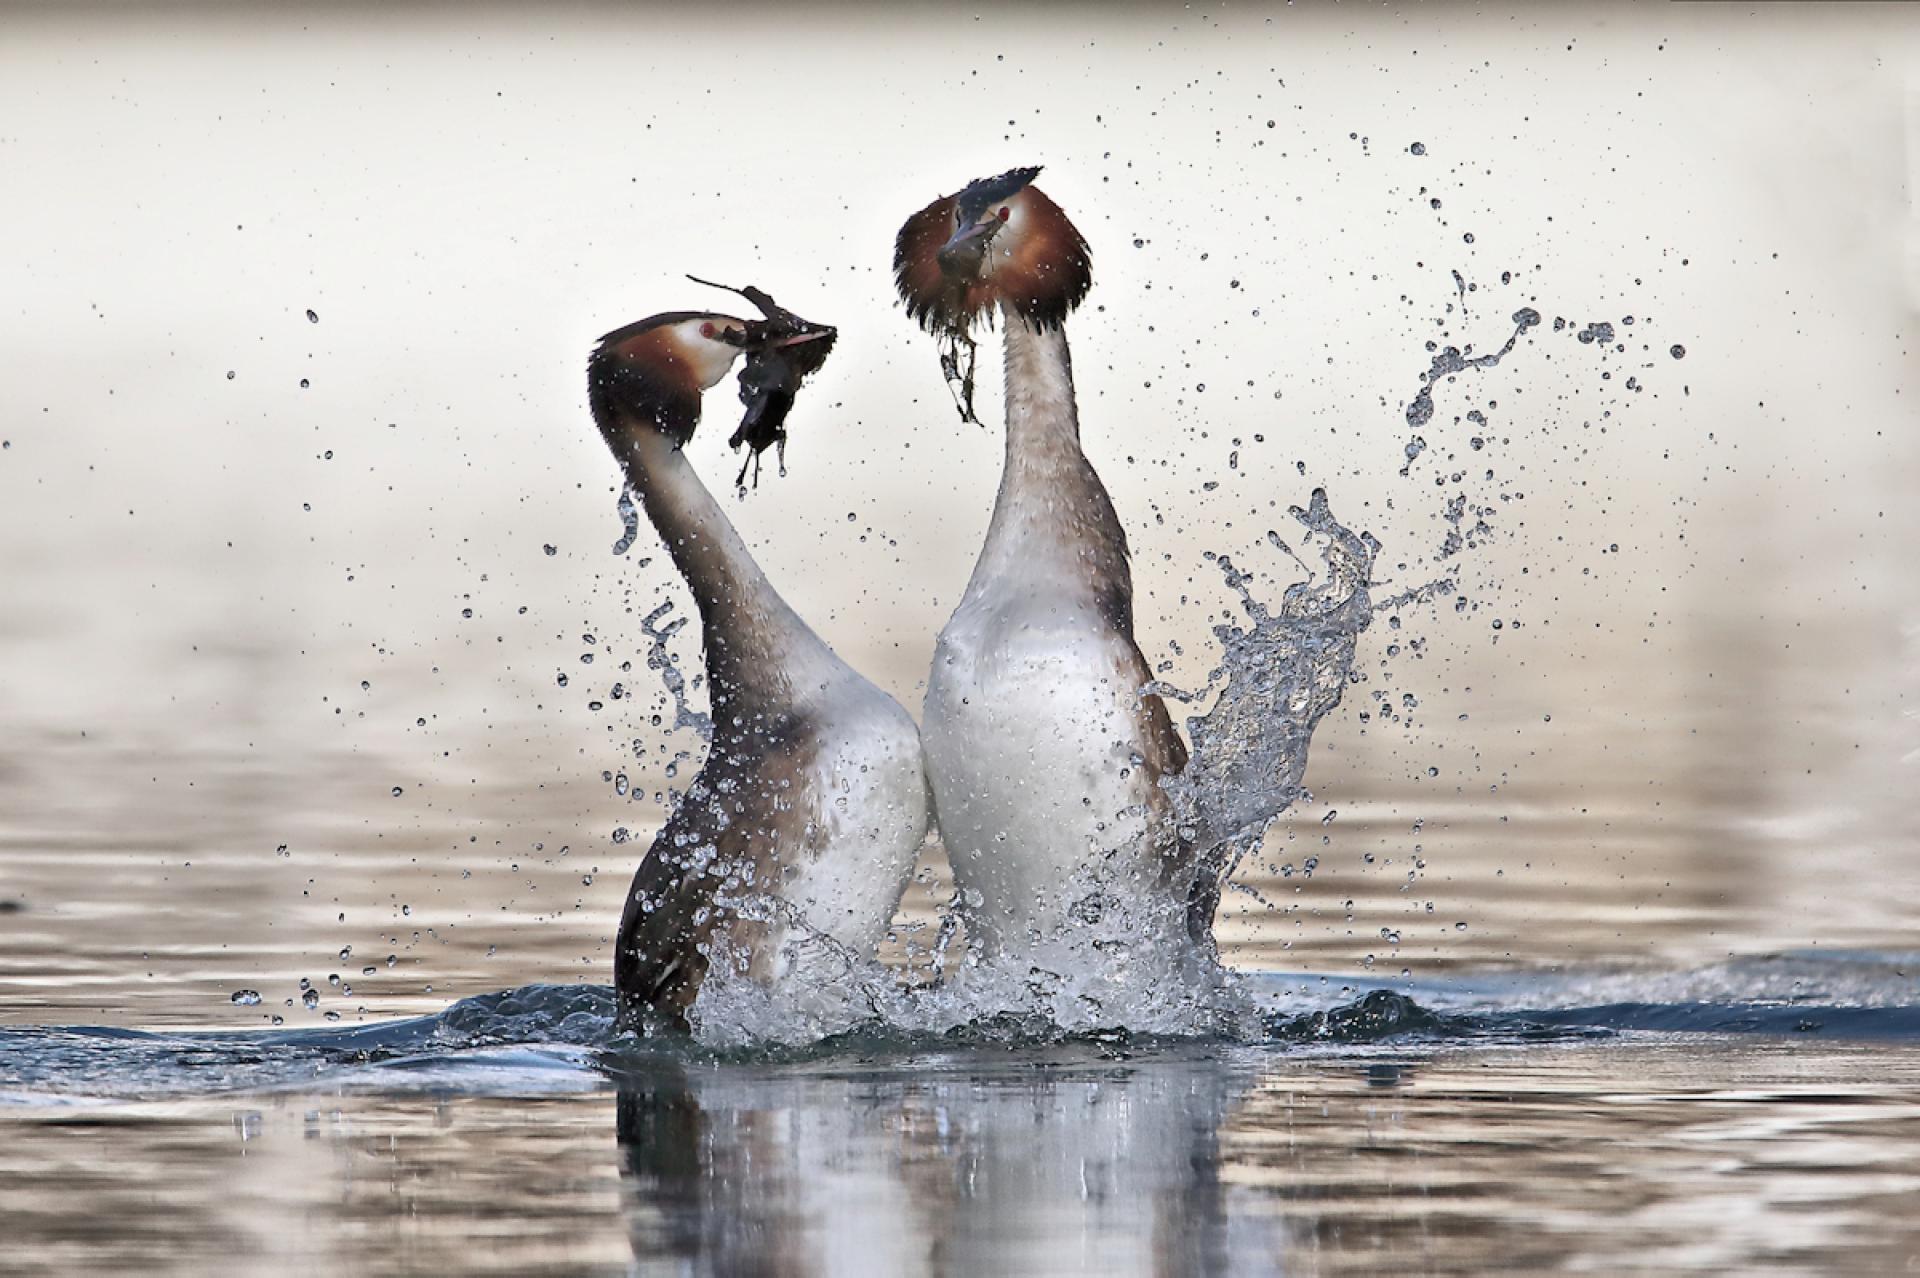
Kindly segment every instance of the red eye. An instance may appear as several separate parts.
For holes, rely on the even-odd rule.
[[[711,338],[715,336],[716,332],[715,325],[711,322],[703,322],[700,327],[700,334],[704,337]]]
[[[1010,211],[1008,207],[1003,206],[998,211],[998,218],[1003,222],[1009,221]]]

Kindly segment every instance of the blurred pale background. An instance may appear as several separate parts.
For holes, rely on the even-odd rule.
[[[533,980],[606,980],[610,931],[665,782],[640,616],[680,593],[649,532],[620,560],[613,471],[584,410],[582,358],[599,333],[656,310],[726,304],[682,273],[758,284],[843,336],[794,418],[789,473],[728,504],[777,585],[836,647],[917,710],[926,659],[984,530],[1000,459],[999,431],[957,425],[930,347],[891,301],[890,237],[907,213],[974,176],[1032,162],[1093,243],[1096,289],[1071,326],[1087,444],[1134,537],[1143,646],[1199,685],[1223,597],[1209,551],[1290,579],[1264,535],[1321,484],[1346,522],[1381,538],[1380,598],[1451,574],[1459,587],[1368,632],[1356,687],[1322,727],[1303,803],[1272,843],[1224,922],[1238,962],[1373,982],[1485,964],[1686,966],[1787,948],[1913,945],[1920,622],[1912,346],[1920,291],[1920,40],[1908,6],[1656,6],[951,9],[23,6],[0,15],[0,902],[0,1019],[210,1023],[239,1015],[227,992],[252,986],[274,1011],[306,976],[335,1011],[388,1013]],[[1501,365],[1446,385],[1407,476],[1405,410],[1438,341],[1498,348],[1522,304],[1549,319]],[[734,473],[724,389],[694,454],[716,488]],[[1449,568],[1434,562],[1457,494],[1492,527]],[[981,415],[997,421],[997,348],[987,346]],[[1620,352],[1573,337],[1593,320],[1614,324]]]

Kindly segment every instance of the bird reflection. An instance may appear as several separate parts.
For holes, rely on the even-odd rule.
[[[1230,1189],[1220,1179],[1219,1131],[1253,1080],[1199,1053],[1138,1063],[1108,1058],[1090,1048],[987,1058],[947,1056],[879,1069],[678,1065],[623,1079],[617,1110],[627,1228],[638,1271],[723,1275],[996,1274],[1015,1272],[1166,1275],[1279,1272],[1284,1239],[1259,1213],[1229,1210]]]

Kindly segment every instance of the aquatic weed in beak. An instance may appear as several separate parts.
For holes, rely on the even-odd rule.
[[[750,468],[757,488],[761,456],[768,447],[777,446],[780,472],[784,475],[785,421],[806,378],[822,366],[838,335],[834,327],[809,321],[778,305],[768,293],[753,286],[736,288],[688,275],[694,282],[725,289],[749,300],[762,312],[763,320],[749,323],[739,343],[748,355],[738,378],[741,400],[746,410],[728,445],[737,451],[744,443],[750,450],[734,483],[743,488]]]
[[[974,181],[955,194],[937,198],[907,219],[896,236],[893,262],[895,286],[910,318],[936,339],[943,375],[962,421],[980,424],[973,405],[976,354],[973,328],[1003,313],[1043,329],[1058,327],[1085,296],[1091,285],[1090,253],[1083,238],[1059,205],[1030,184],[1041,170],[1030,165]]]
[[[955,323],[943,326],[937,335],[938,348],[943,375],[962,421],[983,426],[974,410],[975,371],[977,356],[977,344],[970,334],[968,324]]]

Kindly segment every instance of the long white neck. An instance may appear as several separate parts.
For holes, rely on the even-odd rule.
[[[1107,491],[1081,449],[1069,349],[1063,326],[1041,328],[1009,312],[1005,313],[1005,460],[992,520],[968,593],[973,594],[1014,581],[1029,582],[1035,589],[1062,590],[1105,611],[1117,626],[1131,632],[1131,583],[1125,536]]]
[[[681,450],[659,431],[643,425],[629,425],[620,432],[616,448],[630,484],[691,591],[701,616],[708,676],[718,726],[731,705],[752,710],[790,709],[852,673],[775,592],[738,533]]]

